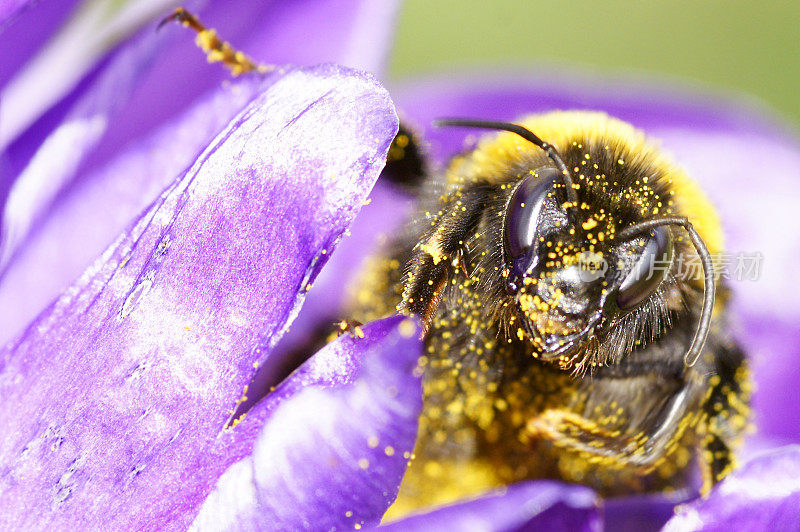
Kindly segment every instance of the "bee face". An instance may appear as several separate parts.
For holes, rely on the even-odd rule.
[[[516,184],[505,208],[503,224],[503,271],[507,288],[521,317],[524,329],[536,352],[544,360],[557,360],[563,367],[587,351],[587,344],[602,342],[621,317],[633,311],[651,297],[665,280],[671,265],[673,246],[668,228],[658,227],[648,235],[628,241],[614,239],[615,220],[626,217],[612,202],[602,201],[603,207],[591,208],[587,202],[570,217],[564,207],[562,174],[554,166],[534,170]],[[584,189],[608,186],[608,178],[598,177],[598,185],[584,183]],[[595,197],[592,202],[596,206],[600,198]]]

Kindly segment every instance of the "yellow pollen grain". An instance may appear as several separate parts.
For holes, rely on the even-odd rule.
[[[435,266],[439,264],[438,263],[445,259],[445,257],[441,250],[434,244],[430,243],[426,243],[420,246],[421,251],[425,252],[431,256]]]
[[[358,461],[358,465],[361,469],[366,470],[369,466],[369,461],[365,458],[363,458]]]

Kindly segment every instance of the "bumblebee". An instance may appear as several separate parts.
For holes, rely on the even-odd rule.
[[[630,125],[598,112],[555,112],[523,118],[517,123],[447,120],[439,125],[496,129],[472,149],[454,157],[442,172],[427,172],[419,141],[405,129],[396,138],[385,173],[416,185],[419,206],[406,227],[368,267],[353,298],[351,316],[362,322],[400,311],[418,316],[424,326],[424,403],[415,453],[392,514],[443,503],[521,480],[547,478],[589,485],[605,496],[681,489],[691,483],[693,462],[700,462],[705,491],[735,467],[735,449],[748,425],[750,386],[745,355],[727,332],[725,303],[729,292],[714,273],[713,257],[722,251],[722,233],[715,211],[698,186],[645,136]]]

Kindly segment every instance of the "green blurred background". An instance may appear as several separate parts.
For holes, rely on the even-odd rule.
[[[396,79],[467,65],[529,65],[533,62],[593,68],[605,72],[640,73],[672,78],[713,88],[746,93],[758,97],[798,125],[800,120],[800,1],[665,1],[606,0],[602,2],[577,1],[569,2],[526,0],[406,0],[401,13],[390,73]]]

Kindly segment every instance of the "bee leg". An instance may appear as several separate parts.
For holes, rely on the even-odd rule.
[[[697,424],[701,415],[697,406],[702,398],[702,385],[700,379],[687,383],[676,392],[666,396],[651,393],[652,404],[644,407],[653,414],[632,422],[632,413],[623,411],[604,413],[589,417],[567,409],[550,409],[528,422],[528,431],[552,442],[555,446],[575,452],[589,460],[604,463],[607,467],[626,468],[639,468],[645,473],[652,471],[677,445],[686,428]],[[594,398],[594,402],[603,403]]]
[[[739,445],[742,436],[748,427],[750,390],[749,373],[744,355],[740,348],[732,343],[720,346],[715,358],[715,374],[709,378],[711,389],[704,406],[706,432],[702,444],[701,460],[704,480],[702,492],[707,493],[711,487],[724,478],[736,465],[734,449]]]
[[[404,289],[399,309],[421,316],[424,330],[429,328],[434,312],[437,307],[448,280],[463,264],[463,249],[470,233],[474,231],[484,211],[485,205],[493,193],[493,187],[484,184],[476,183],[450,195],[428,231],[416,245],[409,260],[404,280]]]
[[[196,43],[207,55],[208,63],[221,62],[235,76],[248,72],[267,73],[275,69],[275,66],[257,63],[242,52],[235,49],[227,42],[220,39],[215,30],[206,28],[197,17],[182,7],[178,7],[172,14],[161,21],[158,26],[159,29],[166,24],[175,21],[196,32]]]

